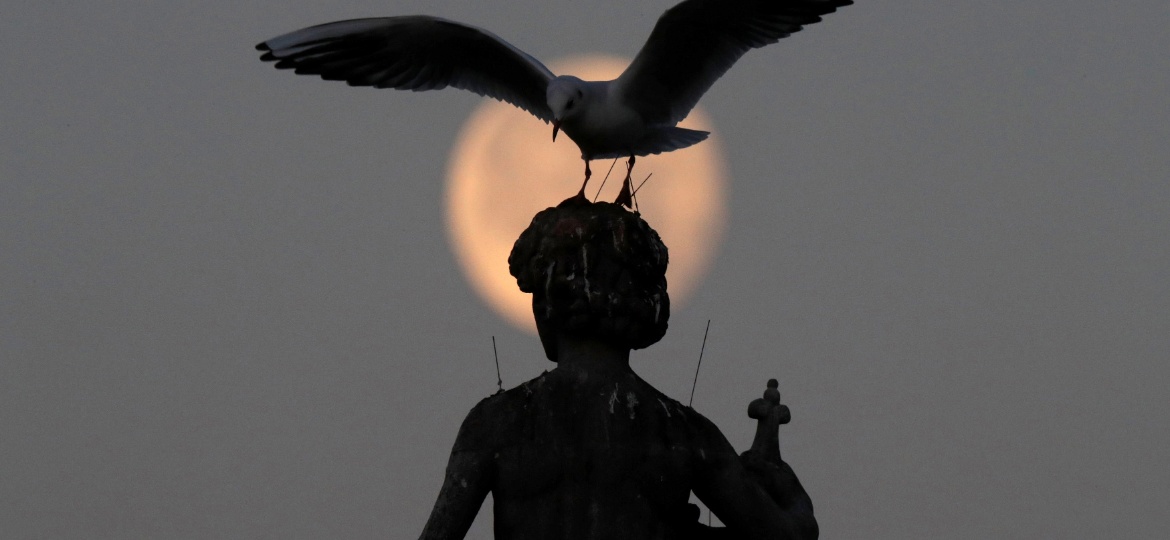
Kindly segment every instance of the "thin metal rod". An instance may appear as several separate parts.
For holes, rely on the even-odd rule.
[[[691,395],[688,404],[689,408],[693,403],[693,399],[698,377],[702,359],[705,350],[705,346],[710,326],[711,320],[708,320],[705,331],[700,354],[694,378]]]
[[[632,195],[636,195],[649,179],[652,177],[653,173],[650,173],[639,185],[633,192]]]
[[[498,352],[497,352],[495,336],[492,336],[493,354],[495,358],[496,370],[497,368],[498,387],[499,391],[502,391],[502,379],[500,375],[500,370],[498,358]]]
[[[611,166],[608,171],[597,191],[593,199],[595,203],[609,177],[619,158],[614,158],[614,160],[611,164]]]

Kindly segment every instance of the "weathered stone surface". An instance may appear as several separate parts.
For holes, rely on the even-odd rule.
[[[537,214],[516,242],[509,258],[509,268],[522,292],[533,293],[533,309],[538,330],[548,358],[553,361],[557,359],[555,335],[559,332],[578,337],[586,336],[629,349],[645,348],[660,340],[667,330],[670,308],[665,275],[669,253],[658,235],[640,216],[612,203],[592,203],[576,196]]]

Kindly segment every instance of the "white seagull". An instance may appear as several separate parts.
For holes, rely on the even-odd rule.
[[[570,75],[556,76],[536,59],[488,31],[468,25],[431,16],[406,16],[347,20],[309,27],[260,42],[261,60],[276,62],[275,67],[330,80],[345,80],[349,85],[419,91],[456,87],[510,103],[553,125],[553,141],[561,130],[579,146],[585,165],[585,178],[578,196],[582,198],[590,176],[589,160],[628,156],[626,180],[617,202],[631,206],[630,174],[636,157],[689,147],[706,139],[708,132],[677,127],[708,89],[748,50],[774,43],[840,7],[852,4],[852,0],[685,0],[663,13],[636,58],[618,78],[608,81],[585,81]]]

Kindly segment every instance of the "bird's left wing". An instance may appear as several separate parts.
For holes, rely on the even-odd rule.
[[[264,53],[261,60],[275,62],[278,69],[292,69],[298,74],[318,75],[327,80],[343,80],[352,86],[367,86],[417,91],[441,89],[450,86],[508,102],[531,113],[546,122],[552,121],[552,113],[546,103],[546,87],[554,74],[533,57],[485,30],[440,18],[425,16],[356,19],[317,25],[272,38],[255,46]]]
[[[682,120],[717,79],[722,76],[746,51],[773,43],[800,30],[803,26],[819,22],[822,15],[834,12],[839,7],[852,4],[852,0],[685,0],[665,12],[660,18],[647,41],[632,63],[615,82],[624,100],[639,112],[647,122],[673,124]]]

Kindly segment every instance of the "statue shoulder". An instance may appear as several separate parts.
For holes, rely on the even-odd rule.
[[[462,423],[455,445],[455,450],[488,449],[494,448],[515,431],[517,425],[532,407],[533,398],[546,383],[548,372],[508,390],[499,392],[482,399],[472,408]]]

